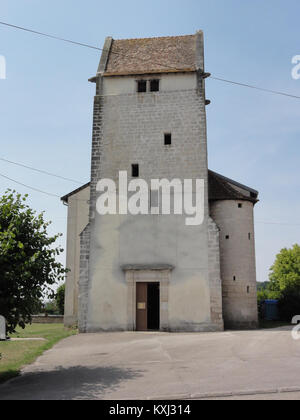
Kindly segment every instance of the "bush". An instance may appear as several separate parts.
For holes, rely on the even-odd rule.
[[[56,301],[56,305],[58,309],[60,315],[64,315],[64,310],[65,292],[65,284],[62,284],[57,290],[55,301]]]
[[[55,300],[53,300],[45,303],[43,308],[42,313],[44,313],[50,315],[59,315],[59,310],[58,308]]]
[[[281,293],[281,297],[279,300],[279,309],[280,319],[286,321],[291,322],[292,318],[297,315],[300,315],[300,289],[298,288],[292,287],[286,289]]]

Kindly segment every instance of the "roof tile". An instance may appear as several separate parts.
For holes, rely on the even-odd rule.
[[[106,69],[104,76],[115,75],[140,74],[163,73],[167,72],[196,71],[196,35],[181,36],[151,38],[135,39],[113,40]]]

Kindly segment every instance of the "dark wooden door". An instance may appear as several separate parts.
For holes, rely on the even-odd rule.
[[[137,283],[136,286],[136,330],[139,331],[147,331],[147,303],[148,305],[147,298],[147,283]]]

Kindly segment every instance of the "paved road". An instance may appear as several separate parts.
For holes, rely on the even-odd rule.
[[[124,333],[90,334],[69,337],[47,352],[34,363],[23,370],[22,376],[0,386],[0,399],[153,399],[222,398],[237,399],[300,399],[300,342],[292,339],[290,330],[277,330],[191,334],[141,333]],[[241,397],[241,393],[248,394]]]

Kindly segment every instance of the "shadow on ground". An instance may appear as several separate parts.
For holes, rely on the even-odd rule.
[[[142,376],[143,371],[106,366],[108,367],[88,367],[77,366],[68,368],[58,367],[52,371],[42,371],[31,373],[27,373],[7,383],[0,386],[0,400],[58,400],[81,399],[100,399],[104,398],[105,393],[109,391],[114,391],[120,387],[124,382],[129,381]]]

